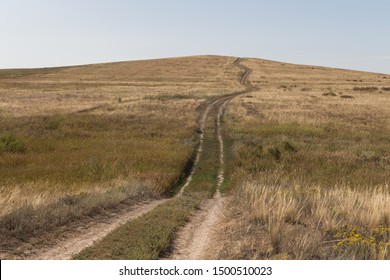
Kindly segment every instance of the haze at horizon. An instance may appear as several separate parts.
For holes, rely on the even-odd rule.
[[[377,0],[369,1],[333,0],[320,2],[304,0],[290,1],[283,0],[269,1],[262,0],[226,1],[180,1],[176,0],[160,1],[125,1],[121,0],[105,1],[44,0],[38,1],[15,0],[11,1],[5,0],[0,2],[0,35],[2,39],[0,46],[0,68],[21,68],[58,66],[182,56],[211,54],[261,58],[280,61],[386,73],[390,73],[390,17],[390,2]]]

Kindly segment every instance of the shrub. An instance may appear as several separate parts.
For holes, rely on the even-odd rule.
[[[382,226],[379,226],[375,228],[361,227],[354,227],[347,225],[342,225],[344,226],[335,227],[328,230],[328,231],[334,239],[338,241],[336,245],[336,252],[339,258],[358,259],[389,259],[390,233],[390,228]]]
[[[321,95],[326,96],[337,96],[337,94],[333,92],[326,92],[328,93],[324,93]]]
[[[26,148],[25,144],[14,136],[10,134],[4,134],[0,139],[0,150],[5,152],[14,153],[22,153],[26,152]]]
[[[268,152],[274,159],[279,160],[280,160],[281,156],[281,151],[276,147],[271,147],[273,148],[269,148],[268,151]]]

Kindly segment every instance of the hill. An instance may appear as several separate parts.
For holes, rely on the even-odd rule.
[[[390,201],[388,185],[390,174],[389,150],[390,122],[390,75],[283,63],[259,59],[212,56],[195,56],[178,58],[41,69],[0,70],[0,222],[2,253],[6,258],[39,258],[41,252],[76,235],[74,231],[84,225],[93,228],[97,222],[108,221],[145,206],[144,215],[133,215],[129,222],[111,232],[97,244],[79,254],[77,258],[138,258],[185,257],[180,250],[188,250],[192,243],[202,243],[209,251],[199,251],[195,258],[254,258],[327,259],[350,258],[388,259],[389,229],[390,214],[387,206]],[[179,241],[193,224],[208,219],[200,236],[214,232],[208,238],[188,237],[186,241]],[[130,238],[134,244],[123,254],[118,253]],[[224,211],[225,217],[206,218],[219,211]],[[142,232],[153,232],[151,237]]]

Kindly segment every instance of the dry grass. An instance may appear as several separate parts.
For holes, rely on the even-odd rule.
[[[0,217],[2,245],[21,242],[29,242],[49,229],[53,231],[78,219],[96,215],[105,209],[113,208],[134,198],[169,195],[179,183],[196,145],[197,120],[206,100],[244,89],[239,83],[239,69],[233,65],[234,58],[207,56],[105,64],[51,69],[16,70],[0,70]],[[250,80],[259,89],[231,101],[224,120],[227,152],[227,182],[223,187],[234,194],[229,221],[226,225],[222,258],[313,259],[389,259],[390,108],[389,103],[390,76],[386,75],[289,64],[247,58],[244,64],[253,69]],[[213,192],[214,170],[207,168],[215,158],[210,151],[200,164],[202,170],[194,180],[188,199],[178,199],[153,211],[143,220],[137,220],[120,228],[98,247],[83,252],[78,258],[98,258],[103,254],[105,258],[157,258],[169,245],[173,232],[185,222],[203,198]],[[122,245],[128,242],[123,231],[139,237],[145,248],[154,248],[148,252],[132,250],[121,252]],[[216,142],[206,140],[204,145],[213,151]],[[145,229],[152,229],[147,235],[140,234]],[[164,227],[165,220],[173,221]]]
[[[145,113],[146,106],[155,110],[176,108],[184,104],[189,105],[195,102],[196,107],[205,98],[215,96],[226,93],[226,89],[236,90],[241,88],[236,77],[237,68],[231,65],[235,58],[211,56],[199,56],[195,57],[189,57],[155,60],[123,62],[70,67],[47,69],[17,70],[0,70],[0,115],[23,116],[59,114],[85,110],[98,107],[95,111],[107,115],[112,108],[114,112],[135,110],[134,114]],[[158,100],[161,96],[178,103],[171,105]],[[154,98],[156,102],[149,101]]]
[[[180,182],[196,146],[196,133],[197,121],[205,101],[227,93],[242,89],[237,76],[238,68],[232,64],[235,58],[227,57],[205,56],[115,63],[47,69],[15,70],[0,70],[0,219],[4,225],[15,216],[16,226],[1,228],[16,236],[15,227],[22,234],[40,225],[26,225],[29,215],[34,212],[40,215],[40,219],[30,219],[31,223],[56,218],[49,213],[61,213],[61,223],[52,226],[60,226],[72,219],[95,213],[94,209],[111,207],[129,198],[142,196],[149,197],[169,195]],[[72,198],[74,207],[63,207],[63,199]]]
[[[389,226],[390,138],[390,95],[381,89],[389,86],[388,76],[370,73],[286,64],[262,60],[248,59],[243,63],[253,69],[250,79],[259,89],[233,101],[228,108],[226,115],[227,130],[233,141],[231,148],[234,170],[232,181],[236,189],[232,205],[231,221],[226,224],[226,243],[221,258],[314,259],[389,259]]]
[[[261,258],[316,259],[389,259],[390,233],[390,214],[388,208],[390,201],[390,193],[385,186],[362,190],[352,190],[347,186],[343,186],[327,189],[320,186],[294,186],[288,187],[278,184],[269,177],[261,181],[247,181],[242,184],[237,195],[241,204],[234,211],[245,211],[245,214],[239,216],[241,227],[235,229],[229,238],[237,238],[240,234],[240,242],[233,242],[224,253],[224,258],[239,258],[243,257],[257,259]],[[250,231],[246,231],[248,227],[252,227]],[[273,177],[281,174],[274,174],[270,177]]]
[[[195,145],[195,128],[200,106],[206,99],[226,92],[227,88],[231,89],[240,88],[236,75],[237,69],[232,64],[235,58],[217,57],[190,57],[184,58],[129,62],[51,69],[21,70],[0,70],[0,105],[0,139],[11,136],[15,141],[15,150],[8,150],[0,140],[0,188],[3,201],[13,201],[13,207],[20,205],[16,200],[26,201],[27,196],[34,206],[38,201],[31,201],[31,197],[40,197],[39,201],[44,202],[52,195],[74,194],[109,188],[118,180],[150,181],[161,194],[168,190],[176,183],[192,153]],[[10,208],[9,203],[2,203],[2,208]],[[23,192],[23,196],[15,195],[19,190]],[[5,212],[0,209],[0,216]]]

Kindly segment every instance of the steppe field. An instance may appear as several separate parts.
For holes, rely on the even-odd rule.
[[[290,64],[258,59],[215,56],[195,56],[189,57],[123,62],[55,68],[0,70],[0,258],[5,259],[386,259],[390,258],[390,75]]]

